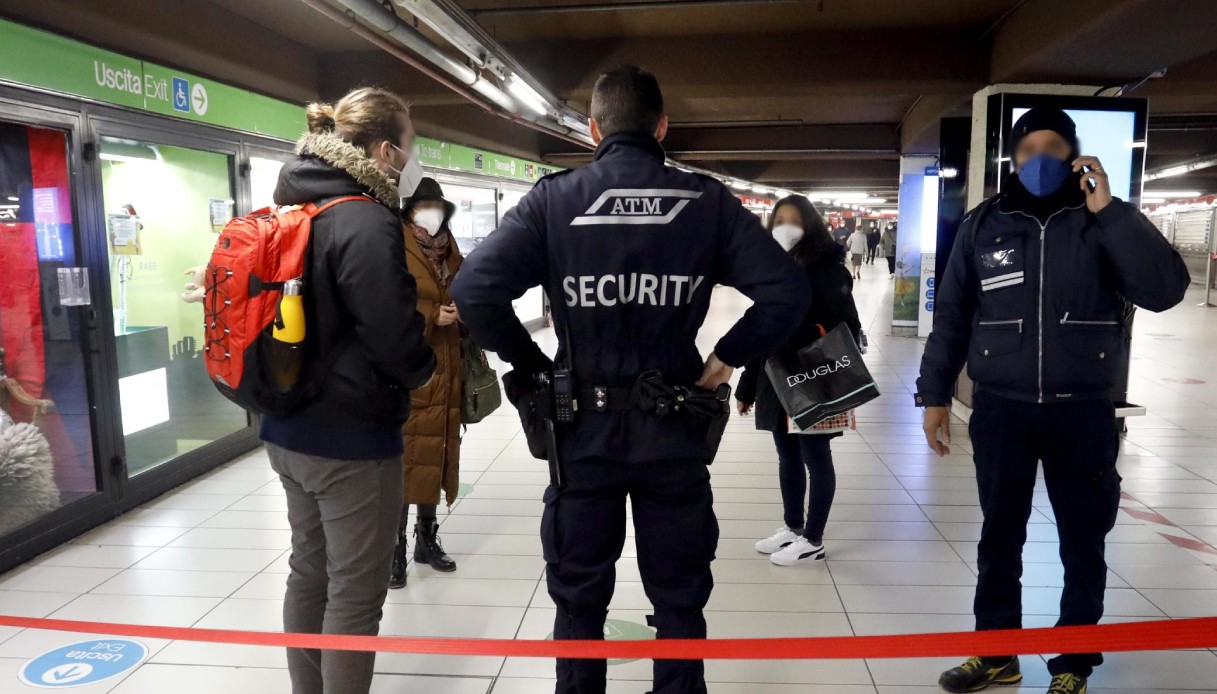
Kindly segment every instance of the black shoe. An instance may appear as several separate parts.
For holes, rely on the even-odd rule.
[[[1087,694],[1087,678],[1067,673],[1055,675],[1048,690],[1048,694]]]
[[[437,571],[444,572],[452,572],[456,570],[456,564],[446,553],[438,536],[439,525],[437,521],[431,521],[426,524],[415,524],[415,535],[416,545],[414,555],[415,561],[428,564]]]
[[[407,586],[407,573],[408,547],[405,530],[399,534],[397,543],[394,551],[389,586],[390,589],[399,589]]]
[[[1023,677],[1020,670],[1018,658],[1015,657],[1004,663],[982,658],[972,657],[960,666],[944,672],[940,678],[939,685],[948,692],[958,693],[977,692],[994,685],[1007,685],[1019,683]]]

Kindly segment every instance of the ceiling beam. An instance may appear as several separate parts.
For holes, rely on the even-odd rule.
[[[989,78],[990,83],[1049,81],[1091,83],[1097,80],[1116,85],[1143,77],[1160,68],[1173,66],[1210,52],[1213,47],[1212,38],[1217,32],[1217,3],[1205,0],[1028,0],[1007,18],[994,37]],[[1163,20],[1167,18],[1175,19],[1167,30]]]
[[[823,32],[768,35],[762,38],[752,35],[646,37],[576,40],[546,40],[509,44],[508,50],[551,89],[569,100],[587,102],[597,75],[621,63],[635,63],[656,73],[667,99],[730,97],[759,99],[765,96],[803,96],[946,93],[969,91],[974,84],[984,84],[989,70],[985,47],[959,32],[890,30],[882,29],[850,32],[850,44],[866,50],[808,50],[814,46],[831,46],[841,43],[839,34]]]

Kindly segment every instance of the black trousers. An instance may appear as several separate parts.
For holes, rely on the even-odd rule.
[[[896,256],[886,256],[886,260],[888,265],[889,274],[895,275],[896,263]]]
[[[626,537],[626,499],[632,504],[639,565],[644,588],[655,612],[649,620],[660,639],[706,638],[706,625],[703,612],[714,585],[710,566],[718,543],[718,524],[713,512],[709,470],[703,461],[681,460],[632,465],[594,459],[566,464],[567,485],[560,491],[552,486],[546,490],[541,532],[549,593],[557,606],[554,639],[603,639],[608,607],[615,588],[615,563],[621,554]],[[607,661],[558,659],[556,694],[605,694]],[[702,661],[655,661],[653,694],[705,694],[704,667]]]
[[[877,254],[878,246],[868,246],[867,263],[870,264],[874,264]]]
[[[1120,499],[1120,479],[1116,469],[1118,434],[1113,403],[1105,401],[1041,404],[1023,403],[977,392],[970,427],[984,522],[978,550],[979,577],[974,606],[977,630],[1022,628],[1021,578],[1023,549],[1037,475],[1038,461],[1042,461],[1047,489],[1056,519],[1065,574],[1058,626],[1098,624],[1103,612],[1106,583],[1105,538],[1115,524]],[[1061,655],[1048,663],[1052,675],[1067,673],[1088,677],[1103,660],[1098,654]]]
[[[774,437],[779,458],[779,479],[784,509],[784,522],[789,529],[803,532],[804,537],[814,544],[820,544],[835,495],[836,479],[830,443],[832,437],[825,435],[807,435],[775,432]],[[807,492],[810,477],[810,496]]]

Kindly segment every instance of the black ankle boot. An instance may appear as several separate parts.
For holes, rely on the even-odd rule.
[[[399,534],[397,543],[394,551],[389,586],[390,589],[399,589],[407,586],[407,570],[408,550],[407,535],[404,530]]]
[[[439,523],[433,520],[425,523],[416,523],[415,528],[415,539],[416,543],[414,555],[415,561],[428,564],[437,571],[444,572],[452,572],[456,570],[456,563],[445,553],[438,535]]]

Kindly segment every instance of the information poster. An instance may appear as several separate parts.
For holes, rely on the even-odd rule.
[[[141,255],[139,236],[140,223],[138,215],[116,214],[108,214],[107,218],[108,234],[112,253],[116,255]]]
[[[234,217],[232,212],[234,201],[229,199],[217,199],[213,198],[209,200],[209,211],[211,228],[214,233],[220,234],[227,223]]]

